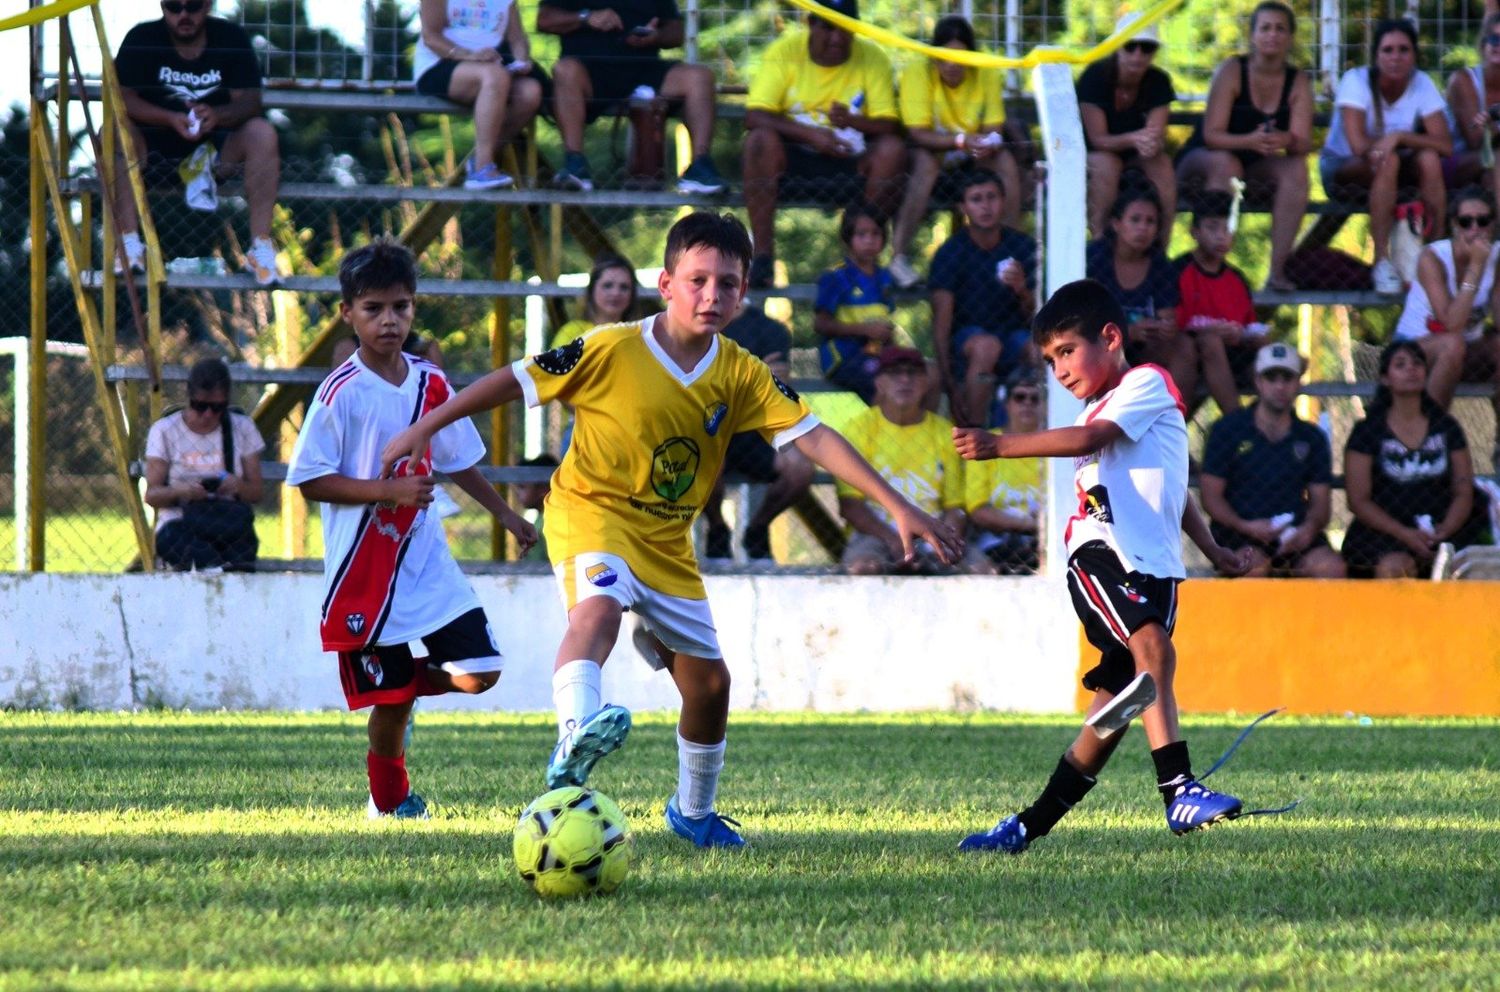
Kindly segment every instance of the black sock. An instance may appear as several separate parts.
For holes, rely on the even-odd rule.
[[[1191,768],[1188,747],[1185,741],[1179,740],[1152,750],[1151,755],[1157,772],[1158,788],[1165,803],[1170,804],[1178,789],[1193,778]]]
[[[1078,770],[1063,756],[1041,794],[1031,806],[1019,814],[1019,820],[1025,827],[1029,838],[1045,836],[1055,824],[1093,788],[1097,780]]]

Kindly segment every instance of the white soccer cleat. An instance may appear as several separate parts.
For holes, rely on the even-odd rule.
[[[1138,715],[1154,704],[1156,697],[1155,681],[1150,674],[1142,672],[1105,706],[1090,716],[1085,722],[1101,738],[1106,737],[1123,729]]]

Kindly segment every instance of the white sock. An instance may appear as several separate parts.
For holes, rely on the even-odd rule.
[[[683,816],[690,818],[701,817],[713,811],[719,776],[724,763],[726,741],[708,745],[687,741],[679,733],[677,737],[679,756],[679,779],[677,793],[678,807]]]
[[[559,740],[565,738],[580,721],[600,708],[602,697],[602,669],[600,664],[591,660],[580,659],[568,662],[555,670],[552,681],[554,703],[557,715]]]

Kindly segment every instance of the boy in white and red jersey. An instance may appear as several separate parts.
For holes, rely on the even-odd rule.
[[[439,366],[401,351],[414,321],[415,261],[408,248],[384,237],[345,256],[340,265],[341,315],[358,336],[359,349],[324,380],[309,408],[291,458],[287,479],[309,499],[324,502],[325,587],[320,626],[324,649],[338,654],[341,682],[350,708],[372,707],[368,725],[369,817],[427,818],[426,803],[410,788],[405,763],[404,731],[416,696],[451,692],[482,693],[498,681],[503,662],[481,605],[451,554],[439,518],[427,510],[433,499],[434,471],[442,471],[514,534],[524,551],[538,539],[534,528],[508,506],[476,468],[486,449],[471,421],[459,420],[434,435],[428,455],[418,463],[402,462],[386,477],[379,454],[389,439],[454,393]]]
[[[1239,799],[1209,790],[1195,780],[1179,725],[1173,685],[1176,655],[1170,638],[1175,624],[1178,583],[1186,576],[1180,553],[1184,530],[1221,573],[1244,574],[1249,558],[1218,546],[1187,493],[1188,455],[1184,405],[1170,376],[1158,365],[1129,366],[1124,351],[1125,316],[1107,288],[1089,279],[1062,286],[1033,319],[1033,340],[1060,383],[1087,404],[1073,427],[999,435],[976,429],[954,429],[955,446],[965,458],[1026,457],[1073,457],[1078,508],[1066,527],[1070,593],[1090,642],[1102,651],[1100,663],[1083,676],[1083,684],[1096,693],[1084,726],[1032,806],[961,842],[961,849],[1020,853],[1084,798],[1135,716],[1142,716],[1170,828],[1177,834],[1241,815]]]

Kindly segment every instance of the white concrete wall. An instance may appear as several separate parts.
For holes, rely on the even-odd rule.
[[[709,595],[734,681],[732,704],[739,709],[840,711],[985,708],[1042,712],[1072,711],[1078,658],[1078,629],[1063,584],[1049,579],[878,579],[726,576],[708,578]],[[344,706],[332,656],[322,653],[317,634],[320,575],[66,575],[0,574],[0,705],[102,709],[146,707],[317,709]],[[472,576],[507,661],[501,684],[483,696],[432,700],[435,707],[550,711],[550,672],[564,619],[554,582],[547,576]],[[623,639],[605,669],[605,698],[638,709],[672,709],[678,701],[669,677],[652,672]]]

